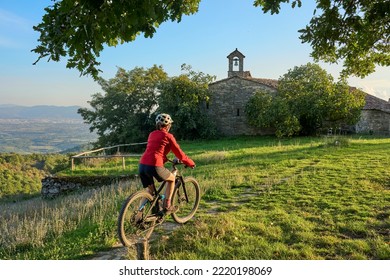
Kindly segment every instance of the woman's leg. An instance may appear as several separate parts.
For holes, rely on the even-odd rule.
[[[170,208],[171,204],[171,201],[174,189],[175,175],[171,173],[171,175],[165,180],[167,184],[166,188],[165,195],[164,207],[165,209]]]
[[[153,196],[155,192],[155,187],[152,183],[151,185],[148,185],[147,189],[149,193]]]
[[[149,187],[144,188],[153,196],[155,192],[155,188],[153,184],[149,185],[147,186]],[[143,198],[140,202],[140,206],[141,206],[147,202],[148,200],[145,198]]]

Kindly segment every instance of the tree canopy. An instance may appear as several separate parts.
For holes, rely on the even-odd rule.
[[[213,76],[193,71],[190,66],[182,65],[184,73],[176,77],[169,77],[162,67],[156,65],[147,69],[137,67],[129,71],[119,67],[114,78],[107,80],[100,78],[99,83],[105,93],[95,93],[89,103],[92,108],[80,108],[79,112],[86,123],[90,124],[90,130],[97,132],[98,137],[97,146],[106,146],[136,142],[146,142],[149,133],[155,128],[155,118],[157,113],[170,113],[174,121],[173,131],[178,139],[191,139],[211,136],[213,130],[209,120],[200,112],[201,104],[209,98],[208,84],[213,80]]]
[[[105,94],[99,93],[94,94],[89,102],[92,109],[82,108],[78,111],[81,115],[86,123],[90,124],[90,131],[97,131],[98,139],[97,145],[102,146],[130,143],[140,141],[144,142],[147,138],[148,134],[153,127],[149,120],[150,116],[156,108],[157,104],[157,89],[164,81],[168,79],[168,76],[161,66],[154,66],[148,69],[137,67],[130,71],[119,68],[114,78],[107,80],[100,78],[99,83]]]
[[[335,83],[331,75],[316,64],[307,64],[290,70],[278,80],[278,93],[273,96],[268,92],[257,92],[249,101],[246,107],[246,111],[249,123],[256,127],[263,128],[270,127],[274,128],[278,137],[295,135],[299,134],[304,135],[314,135],[320,130],[326,128],[338,128],[343,125],[354,124],[358,121],[360,114],[365,102],[364,93],[358,90],[350,87],[345,83],[341,81]]]
[[[127,42],[133,41],[139,34],[143,33],[145,37],[152,37],[160,24],[168,20],[180,22],[183,15],[188,15],[197,12],[200,0],[129,0],[118,1],[112,0],[53,0],[53,5],[45,8],[45,13],[40,24],[34,26],[34,30],[40,32],[39,44],[34,50],[39,56],[37,61],[47,56],[49,60],[58,61],[63,57],[68,57],[67,68],[78,68],[82,75],[90,74],[98,80],[100,63],[96,60],[105,45],[112,46]]]
[[[321,60],[326,62],[335,63],[341,60],[343,64],[342,76],[357,75],[355,76],[364,77],[375,71],[376,65],[386,66],[390,66],[390,2],[387,0],[378,0],[374,1],[366,0],[317,0],[317,5],[312,18],[307,26],[299,31],[301,33],[300,38],[303,43],[309,43],[313,50],[311,54],[313,58],[317,61]],[[280,9],[280,4],[284,2],[291,2],[288,0],[275,0],[271,1],[263,0],[256,0],[254,5],[259,5],[263,7],[264,12],[278,13]],[[301,0],[292,0],[292,7],[303,5]]]
[[[47,7],[41,22],[33,28],[40,33],[39,44],[33,51],[39,55],[36,63],[45,56],[49,60],[58,61],[63,57],[68,57],[67,68],[77,68],[82,75],[91,75],[97,80],[99,75],[99,65],[98,58],[105,45],[111,46],[135,40],[138,35],[142,34],[146,37],[152,37],[160,24],[168,20],[180,22],[183,15],[191,15],[198,11],[200,0],[125,0],[121,1],[105,0],[53,0],[53,5]],[[302,43],[308,43],[313,47],[312,55],[314,59],[334,63],[342,60],[344,64],[343,75],[354,75],[363,77],[375,71],[376,65],[390,66],[390,44],[389,40],[390,20],[390,2],[386,0],[316,0],[316,9],[310,22],[306,27],[300,30]],[[260,6],[265,13],[279,13],[282,3],[290,3],[293,8],[302,6],[302,0],[254,0],[254,6]]]
[[[24,155],[12,153],[0,153],[0,201],[5,198],[16,200],[27,198],[31,195],[38,195],[42,187],[41,181],[44,177],[62,170],[68,168],[69,162],[69,155],[51,154],[34,154]]]
[[[215,127],[211,123],[208,117],[202,111],[202,104],[209,100],[209,95],[208,86],[216,77],[201,72],[197,72],[192,70],[191,66],[184,64],[182,66],[182,74],[176,77],[172,77],[162,84],[162,85],[158,99],[159,102],[158,111],[168,113],[174,116],[174,125],[172,128],[173,133],[180,139],[189,139],[208,138],[213,137],[216,133]]]

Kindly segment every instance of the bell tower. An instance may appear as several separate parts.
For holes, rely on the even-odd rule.
[[[245,73],[244,70],[244,60],[245,56],[236,48],[234,51],[227,56],[229,62],[228,67],[228,76],[229,78],[234,76],[245,77],[249,76],[250,78],[250,73],[246,71]]]

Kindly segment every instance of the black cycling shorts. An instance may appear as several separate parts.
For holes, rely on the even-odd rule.
[[[164,180],[168,179],[171,174],[171,173],[167,168],[163,167],[140,164],[139,167],[139,173],[142,184],[144,188],[148,187],[148,186],[153,184],[154,182],[153,178],[154,178],[159,182],[166,181]]]

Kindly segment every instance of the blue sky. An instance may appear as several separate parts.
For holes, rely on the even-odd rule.
[[[227,78],[228,62],[226,56],[237,48],[245,55],[244,70],[250,71],[253,77],[277,79],[295,66],[299,66],[313,61],[310,57],[311,46],[300,43],[298,31],[310,21],[315,5],[315,0],[305,0],[301,9],[291,9],[289,5],[284,5],[280,14],[276,15],[263,14],[260,8],[254,8],[252,0],[202,0],[198,13],[191,16],[185,16],[180,23],[167,22],[162,24],[152,39],[139,38],[134,42],[110,48],[106,47],[100,57],[102,76],[106,79],[114,77],[118,67],[130,70],[137,66],[148,68],[155,64],[162,65],[165,71],[171,76],[180,74],[180,66],[184,63],[191,65],[194,70],[217,76],[217,79]],[[48,62],[41,60],[36,66],[31,65],[38,57],[30,51],[37,45],[38,33],[31,28],[40,22],[46,6],[51,4],[51,0],[0,0],[0,104],[36,105],[40,104],[51,105],[75,105],[86,106],[93,93],[102,92],[98,84],[90,77],[81,77],[76,69],[67,69],[64,62]],[[351,86],[359,87],[367,92],[386,100],[390,99],[390,68],[381,67],[373,74],[363,79],[353,77],[348,80]],[[331,65],[320,63],[336,80],[342,67],[336,65]]]

